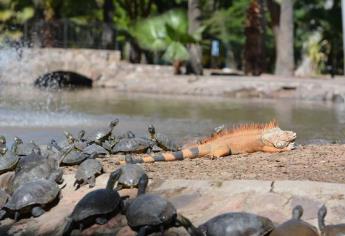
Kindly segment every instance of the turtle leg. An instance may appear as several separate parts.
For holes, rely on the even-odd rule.
[[[149,231],[150,227],[148,226],[144,226],[140,228],[138,232],[137,236],[146,236],[148,231]]]
[[[140,195],[145,193],[148,183],[148,177],[145,173],[139,180],[138,187],[138,194],[136,195]]]
[[[103,225],[107,223],[109,221],[104,217],[97,217],[95,220],[96,223],[100,225]]]
[[[111,173],[106,186],[106,189],[113,189],[116,182],[120,178],[122,171],[120,167],[119,169],[118,169],[115,171]]]
[[[14,220],[17,221],[19,220],[20,214],[17,210],[14,214]]]
[[[7,212],[4,210],[0,210],[0,220],[4,219],[6,215]]]
[[[95,187],[95,182],[96,180],[94,175],[87,180],[87,181],[89,185],[89,188],[91,188]]]
[[[178,227],[182,226],[183,227],[188,231],[190,235],[197,236],[203,236],[204,234],[191,223],[191,221],[182,215],[178,213],[175,222],[175,226]]]
[[[44,211],[41,207],[37,206],[35,207],[33,207],[31,211],[31,213],[34,217],[38,217],[45,213],[45,209]]]
[[[118,185],[114,188],[118,191],[119,191],[123,189],[123,185],[121,184],[116,184]]]
[[[79,223],[79,227],[80,233],[82,231],[84,227],[83,223]]]

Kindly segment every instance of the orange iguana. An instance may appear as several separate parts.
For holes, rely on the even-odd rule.
[[[134,159],[126,160],[126,162],[137,163],[147,163],[159,161],[171,161],[207,157],[217,158],[233,154],[250,153],[261,151],[273,153],[291,150],[295,147],[294,142],[296,138],[296,133],[291,131],[284,131],[280,129],[275,121],[265,124],[244,124],[232,129],[221,131],[201,140],[198,144],[193,145],[176,152],[168,152],[152,155],[145,155]]]

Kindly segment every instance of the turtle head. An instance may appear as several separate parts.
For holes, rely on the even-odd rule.
[[[325,205],[321,205],[323,206],[318,210],[318,221],[319,229],[322,231],[325,227],[325,218],[327,214],[327,209]]]
[[[303,213],[303,209],[301,205],[298,205],[294,207],[292,211],[292,219],[300,219],[302,217]]]
[[[128,131],[127,134],[127,138],[135,138],[135,134],[131,131]]]
[[[2,147],[4,148],[0,148],[0,153],[1,155],[5,155],[8,149],[6,148],[8,147]]]
[[[296,139],[296,133],[291,131],[284,131],[277,127],[276,128],[268,129],[264,130],[262,134],[262,140],[265,145],[279,149],[286,150],[291,150],[295,148],[295,144],[294,142]]]
[[[23,140],[20,138],[16,136],[15,138],[14,136],[14,140],[16,144],[23,144]]]
[[[116,126],[119,122],[119,119],[118,118],[114,119],[113,121],[111,121],[109,126],[112,128]]]
[[[5,143],[6,145],[6,140],[5,136],[1,135],[0,138],[0,144],[4,145]]]
[[[148,132],[152,135],[156,134],[155,133],[155,128],[151,123],[148,127]]]
[[[32,153],[37,155],[41,155],[41,151],[39,147],[35,147],[32,149]]]
[[[80,130],[79,135],[78,133],[78,137],[79,139],[83,139],[85,135],[85,130]]]
[[[75,140],[73,136],[70,132],[66,131],[64,131],[64,134],[66,138],[68,143],[70,144],[74,143]]]

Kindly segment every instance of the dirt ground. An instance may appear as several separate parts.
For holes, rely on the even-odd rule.
[[[251,180],[255,179],[260,180],[305,180],[340,183],[345,183],[345,145],[333,144],[335,145],[316,145],[298,146],[295,150],[287,152],[273,154],[260,152],[252,154],[235,155],[213,160],[207,158],[201,159],[186,160],[173,162],[163,162],[143,164],[150,178],[155,179],[188,179],[211,180],[231,180],[246,179]],[[117,155],[109,158],[101,159],[106,173],[117,169],[116,160],[123,157]],[[68,167],[65,172],[68,173],[75,172],[74,167]]]

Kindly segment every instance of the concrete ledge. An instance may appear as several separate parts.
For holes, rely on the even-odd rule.
[[[278,182],[250,180],[223,181],[179,180],[157,180],[155,179],[150,182],[148,191],[162,195],[169,199],[177,207],[178,211],[189,218],[197,225],[216,215],[231,211],[245,211],[267,216],[277,223],[283,222],[291,217],[291,210],[295,205],[300,204],[304,207],[304,214],[303,219],[317,226],[317,211],[322,204],[326,204],[328,208],[327,223],[341,223],[345,216],[345,184],[339,184],[305,181],[276,181]],[[62,198],[58,205],[40,217],[35,219],[26,219],[15,223],[8,219],[1,223],[0,231],[7,227],[7,232],[11,233],[20,231],[20,234],[27,232],[35,232],[37,236],[46,233],[59,232],[63,227],[65,217],[69,215],[76,203],[88,192],[94,190],[84,186],[77,191],[74,190],[72,185],[74,180],[73,174],[64,176],[67,185],[62,191]],[[102,226],[96,225],[85,231],[82,235],[90,235],[95,232],[123,232],[116,235],[134,235],[126,225],[125,219],[121,216],[117,216],[106,225]],[[95,189],[103,187],[108,179],[108,174],[104,174],[97,178]],[[125,194],[135,195],[136,190],[125,190],[120,193]],[[178,235],[187,235],[182,230]]]

